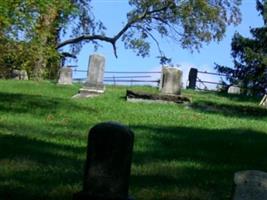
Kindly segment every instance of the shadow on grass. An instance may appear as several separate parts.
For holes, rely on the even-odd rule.
[[[68,111],[69,110],[75,110],[76,112],[81,111],[87,110],[87,111],[92,113],[96,113],[98,112],[95,108],[91,108],[88,106],[77,105],[68,99],[55,98],[51,98],[46,96],[36,95],[16,94],[6,93],[0,92],[0,112],[13,113],[28,113],[42,115],[50,113],[52,114],[57,112],[59,109]]]
[[[192,108],[202,112],[221,114],[225,116],[235,117],[244,118],[258,118],[267,117],[267,109],[258,106],[242,105],[231,104],[217,103],[210,101],[197,101],[192,104],[191,107]]]
[[[152,199],[182,199],[186,200],[199,199],[213,199],[215,200],[230,199],[231,195],[234,171],[253,169],[267,171],[266,147],[267,141],[267,135],[263,133],[244,129],[224,129],[220,130],[206,129],[200,129],[181,127],[164,127],[134,126],[135,132],[141,131],[146,134],[138,135],[136,140],[146,140],[146,146],[138,147],[143,149],[134,153],[133,163],[136,165],[136,172],[131,178],[133,190],[137,193],[141,190],[156,191]],[[136,144],[137,149],[139,144]]]
[[[218,96],[227,98],[234,101],[245,102],[253,102],[257,104],[259,104],[261,99],[261,97],[251,96],[244,95],[240,94],[241,95],[235,94],[231,94],[219,92],[216,92],[217,97]]]
[[[85,148],[66,145],[61,145],[47,142],[35,139],[31,139],[26,137],[9,135],[2,135],[0,138],[0,199],[61,199],[71,199],[73,192],[73,187],[81,184],[84,162],[84,161],[77,158],[81,157],[85,157]]]
[[[230,199],[233,176],[234,172],[247,169],[267,170],[266,146],[267,142],[267,135],[263,133],[245,129],[222,129],[222,130],[179,127],[145,126],[132,126],[136,136],[135,145],[136,149],[133,156],[134,172],[131,178],[131,187],[132,195],[137,199],[163,199],[204,200],[208,199],[221,200]],[[2,135],[0,138],[0,199],[71,199],[73,193],[81,189],[85,152],[85,147],[80,147],[43,141],[39,139],[29,138],[24,136]]]

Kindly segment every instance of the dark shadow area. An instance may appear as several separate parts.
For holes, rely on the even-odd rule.
[[[73,191],[63,188],[81,184],[83,174],[84,160],[79,160],[78,157],[85,157],[85,147],[83,148],[67,145],[61,145],[20,136],[6,135],[2,135],[0,138],[0,169],[4,172],[0,174],[0,199],[9,200],[28,199],[32,200],[41,199],[71,199]]]
[[[256,96],[250,96],[239,94],[241,95],[235,94],[231,94],[220,92],[215,92],[217,93],[213,93],[216,94],[218,96],[227,98],[234,101],[245,102],[253,102],[259,104],[262,97]]]
[[[70,110],[83,111],[85,110],[92,113],[96,113],[98,112],[95,108],[91,108],[88,106],[77,105],[68,99],[55,98],[51,98],[46,96],[36,95],[16,94],[12,93],[6,93],[0,92],[0,112],[13,113],[26,113],[42,115],[47,114],[48,112],[52,114],[57,112],[58,109]]]
[[[147,142],[145,151],[134,151],[133,163],[137,166],[153,168],[144,170],[148,173],[141,173],[141,175],[135,175],[131,177],[131,185],[133,191],[139,191],[145,189],[149,191],[153,189],[161,191],[163,196],[169,190],[173,199],[182,199],[186,200],[199,199],[230,200],[233,181],[233,176],[236,171],[253,169],[258,170],[267,171],[267,159],[266,154],[267,134],[245,129],[224,129],[220,130],[210,129],[201,129],[182,127],[163,127],[141,126],[134,126],[133,129],[136,132],[140,131],[146,135],[137,135],[136,140],[138,144],[138,138],[144,138]],[[160,196],[154,199],[163,199]],[[155,172],[152,171],[155,166]],[[176,164],[171,163],[176,161]]]
[[[133,155],[133,163],[137,166],[144,166],[144,171],[135,174],[131,176],[131,191],[139,192],[145,189],[153,194],[158,192],[157,196],[148,197],[134,196],[137,199],[180,199],[187,200],[208,199],[221,200],[230,199],[234,172],[241,170],[253,169],[267,171],[267,159],[266,154],[267,134],[245,129],[222,129],[222,130],[181,127],[139,126],[131,126],[136,134],[135,145],[143,145],[144,151],[135,151]],[[2,173],[0,173],[0,199],[8,200],[27,199],[71,199],[74,192],[81,189],[85,155],[86,151],[85,147],[80,147],[69,145],[61,145],[56,143],[48,142],[24,136],[2,135],[0,138],[0,168]],[[72,188],[75,184],[77,188]]]
[[[235,117],[242,118],[259,118],[266,117],[267,115],[267,109],[263,108],[259,106],[242,105],[230,104],[217,103],[210,101],[198,101],[192,103],[191,108],[203,112],[219,114],[221,114],[225,116]]]

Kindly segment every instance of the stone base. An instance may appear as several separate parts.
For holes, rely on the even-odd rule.
[[[130,197],[126,198],[111,198],[101,197],[89,195],[88,193],[84,192],[77,192],[79,193],[75,193],[73,196],[73,200],[134,200],[134,199]]]
[[[163,103],[190,103],[191,101],[189,98],[181,95],[168,95],[156,94],[152,94],[140,92],[136,92],[128,90],[126,92],[126,97],[127,101],[138,102],[143,101],[141,102],[146,102],[150,103],[154,102]]]
[[[84,88],[82,88],[78,91],[80,92],[72,97],[73,98],[87,98],[92,97],[99,96],[99,95],[104,93],[104,90]]]
[[[104,84],[102,83],[97,83],[97,84],[89,82],[88,80],[86,83],[85,81],[83,88],[85,88],[91,90],[104,90],[105,88]]]
[[[57,85],[73,85],[72,82],[58,82]]]

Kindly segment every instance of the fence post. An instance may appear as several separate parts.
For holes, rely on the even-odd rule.
[[[114,74],[113,77],[113,85],[116,86],[116,80]]]
[[[191,89],[195,89],[196,87],[197,78],[198,70],[195,68],[191,68],[189,72],[189,78],[188,76],[189,83],[188,88]]]

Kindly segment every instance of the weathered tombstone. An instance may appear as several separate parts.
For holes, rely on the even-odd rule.
[[[87,157],[85,168],[85,173],[83,185],[83,189],[81,192],[74,194],[73,200],[126,200],[130,199],[128,196],[129,181],[134,137],[133,132],[129,128],[114,122],[104,122],[106,123],[101,123],[95,126],[90,130],[88,138]]]
[[[58,84],[67,85],[71,85],[72,83],[72,69],[69,67],[63,67],[65,68],[61,68],[60,71],[59,77]]]
[[[228,89],[228,94],[240,94],[241,92],[240,87],[236,86],[232,85],[234,86],[230,86]]]
[[[78,94],[74,96],[74,98],[85,97],[90,97],[95,96],[99,94],[104,93],[104,85],[103,81],[104,77],[105,61],[105,59],[103,56],[96,54],[94,54],[89,57],[88,71],[87,75],[87,79],[83,87],[80,89]]]
[[[26,70],[12,70],[12,72],[11,76],[13,79],[20,80],[28,80],[28,75]]]
[[[189,78],[188,76],[189,83],[188,88],[191,89],[195,89],[196,87],[197,79],[198,69],[194,68],[191,68],[189,72]]]
[[[260,171],[253,170],[250,170],[246,171],[242,171],[235,173],[234,178],[234,183],[235,187],[233,196],[233,200],[267,200],[267,173]]]
[[[168,67],[164,66],[166,67],[162,67],[162,71],[160,83],[160,90],[162,94],[166,94],[177,95],[181,94],[182,80],[182,71],[176,68],[172,67]]]
[[[259,105],[267,108],[267,95],[265,94],[261,101]]]

